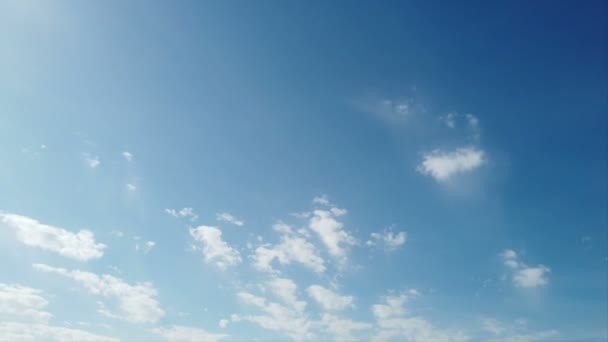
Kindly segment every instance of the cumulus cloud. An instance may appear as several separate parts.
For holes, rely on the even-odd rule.
[[[221,230],[215,227],[205,226],[198,226],[200,227],[190,229],[190,234],[194,239],[202,244],[201,248],[206,263],[214,263],[221,269],[226,269],[227,267],[239,264],[242,260],[239,252],[227,244],[222,238],[222,234]]]
[[[348,247],[356,244],[356,240],[348,231],[344,229],[344,224],[336,219],[337,217],[346,214],[345,210],[337,208],[332,208],[329,210],[322,210],[318,209],[313,211],[313,215],[309,221],[309,228],[318,234],[320,239],[327,248],[330,254],[335,257],[344,261],[346,257],[346,252]]]
[[[269,272],[277,272],[272,266],[273,261],[277,261],[281,265],[291,264],[293,262],[299,263],[315,272],[319,273],[324,272],[326,268],[324,264],[324,260],[318,255],[318,252],[314,245],[309,242],[304,236],[299,236],[295,235],[290,227],[282,223],[277,223],[272,227],[278,232],[282,234],[280,243],[273,245],[268,244],[258,247],[252,257],[254,267],[259,270]]]
[[[223,212],[225,213],[218,213],[216,214],[216,218],[218,221],[222,221],[230,223],[238,226],[242,226],[244,225],[244,221],[237,219],[236,217],[229,213]]]
[[[380,233],[375,232],[370,234],[370,239],[365,243],[369,246],[374,246],[381,243],[387,251],[393,251],[399,248],[405,244],[408,235],[404,232],[399,232],[395,233],[390,230],[386,230]]]
[[[127,160],[125,161],[131,162],[133,159],[133,154],[127,151],[123,151],[125,152],[122,152],[122,156]]]
[[[61,341],[84,342],[116,342],[120,341],[119,339],[96,334],[82,330],[57,326],[35,323],[11,322],[0,322],[0,339],[4,341]]]
[[[367,330],[372,328],[372,324],[365,322],[360,322],[330,314],[324,313],[321,318],[320,325],[327,331],[334,336],[337,341],[349,341],[362,340],[354,337],[353,333],[357,331]]]
[[[383,302],[376,304],[372,306],[372,311],[376,320],[377,332],[373,339],[377,341],[392,340],[418,341],[422,342],[433,341],[439,342],[448,341],[464,341],[469,340],[467,336],[460,332],[451,332],[440,330],[435,327],[427,320],[421,317],[412,316],[408,316],[404,305],[410,300],[417,296],[417,291],[411,291],[407,294],[390,295],[383,298]]]
[[[89,272],[52,267],[44,264],[33,264],[35,270],[57,274],[69,278],[83,286],[90,293],[99,296],[113,298],[118,301],[118,312],[114,313],[103,309],[99,312],[105,315],[126,320],[135,323],[153,323],[158,321],[165,313],[156,299],[157,291],[151,283],[137,283],[133,285],[127,283],[121,279],[107,274],[99,275]]]
[[[12,315],[27,318],[33,321],[46,323],[52,316],[52,314],[44,310],[47,306],[48,302],[42,295],[42,291],[28,287],[15,284],[10,284],[0,283],[0,315]]]
[[[544,286],[548,284],[548,273],[550,273],[550,269],[543,265],[529,266],[519,260],[517,253],[513,250],[507,249],[501,253],[501,257],[505,266],[512,270],[512,279],[515,286],[522,288],[535,288]]]
[[[198,342],[202,341],[209,342],[214,342],[226,339],[229,335],[222,334],[210,333],[203,329],[184,326],[173,325],[169,327],[164,327],[152,329],[152,332],[162,337],[169,342]]]
[[[354,298],[351,296],[343,296],[319,285],[311,285],[307,290],[309,296],[315,300],[320,305],[326,310],[331,311],[340,311],[345,309],[354,307]]]
[[[319,195],[321,196],[316,196],[314,197],[312,202],[315,204],[324,205],[330,205],[330,203],[327,195]]]
[[[15,231],[17,239],[26,245],[57,253],[63,256],[81,261],[101,258],[106,245],[96,242],[94,235],[90,230],[81,230],[76,233],[71,232],[64,229],[43,224],[34,219],[24,216],[15,214],[0,212],[0,220]]]
[[[423,155],[423,161],[418,165],[417,170],[424,175],[429,175],[439,182],[443,182],[448,180],[455,175],[473,170],[481,166],[485,162],[484,153],[483,151],[473,147],[460,148],[450,152],[446,152],[439,150],[435,150],[429,153]]]
[[[174,217],[188,218],[189,217],[191,221],[194,221],[198,219],[198,215],[196,214],[192,208],[188,207],[179,210],[173,209],[165,209],[165,212]]]
[[[290,279],[286,278],[274,278],[267,283],[270,288],[276,296],[277,296],[287,305],[298,311],[303,311],[308,303],[298,300],[296,294],[297,287],[295,283]]]

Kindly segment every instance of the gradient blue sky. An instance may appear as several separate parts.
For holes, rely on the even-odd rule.
[[[384,1],[380,2],[262,1],[35,1],[3,0],[0,9],[0,341],[32,338],[37,340],[210,341],[274,340],[521,341],[604,341],[608,338],[607,165],[607,3],[603,1],[470,1]]]

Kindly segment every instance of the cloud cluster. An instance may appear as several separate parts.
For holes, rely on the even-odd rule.
[[[374,246],[380,243],[383,245],[386,251],[393,251],[398,249],[405,244],[407,237],[407,232],[399,232],[395,233],[390,230],[386,230],[380,233],[376,232],[370,233],[370,239],[365,244],[369,246]]]
[[[505,266],[512,270],[513,274],[512,277],[514,285],[521,288],[534,288],[544,286],[548,284],[548,274],[551,270],[549,268],[543,265],[539,265],[534,267],[529,266],[519,260],[517,253],[513,250],[507,249],[501,253],[501,257]]]
[[[43,264],[33,264],[35,270],[57,274],[66,277],[75,281],[84,287],[89,293],[100,296],[112,298],[117,300],[119,312],[115,313],[108,311],[102,306],[100,313],[109,316],[126,320],[135,323],[152,323],[156,322],[166,314],[156,299],[157,291],[150,283],[138,283],[134,285],[129,284],[119,278],[107,274],[99,275],[94,273],[77,270],[70,270],[50,266]]]
[[[81,230],[76,233],[71,232],[64,229],[43,224],[34,219],[28,217],[15,214],[0,212],[0,221],[15,230],[17,239],[26,245],[57,253],[63,256],[77,260],[84,261],[101,258],[106,245],[96,242],[94,235],[90,230]]]

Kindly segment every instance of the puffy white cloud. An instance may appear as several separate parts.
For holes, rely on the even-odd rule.
[[[62,228],[55,227],[41,223],[34,219],[28,217],[15,214],[0,212],[0,218],[3,223],[15,230],[17,239],[26,245],[57,253],[63,256],[81,261],[86,261],[90,259],[94,259],[101,258],[106,245],[96,242],[94,235],[90,230],[81,230],[77,233],[70,232]]]
[[[447,181],[453,176],[457,174],[473,170],[481,166],[485,161],[484,152],[474,147],[468,147],[466,148],[460,148],[450,152],[444,152],[440,150],[435,150],[429,153],[423,155],[423,161],[418,165],[417,170],[422,174],[432,176],[436,181],[441,182]]]
[[[309,221],[309,228],[318,234],[321,240],[328,249],[329,253],[333,256],[342,260],[343,261],[346,257],[346,250],[348,247],[356,244],[356,240],[348,231],[344,229],[344,224],[336,219],[337,217],[345,214],[346,210],[335,208],[328,210],[314,210],[312,216]]]
[[[319,256],[315,247],[303,237],[288,235],[283,235],[279,244],[275,245],[266,245],[256,248],[255,253],[252,257],[254,267],[259,270],[270,272],[275,272],[271,264],[275,259],[280,264],[284,265],[296,262],[318,273],[324,272],[326,268],[324,264],[324,260]]]
[[[210,263],[214,263],[221,269],[226,269],[227,267],[239,264],[242,260],[238,251],[227,244],[222,238],[222,231],[215,227],[205,226],[198,226],[200,227],[190,229],[190,235],[197,241],[201,242],[202,246],[201,250],[204,256],[205,262]]]
[[[406,316],[406,310],[404,306],[406,302],[417,295],[416,291],[411,291],[407,294],[393,295],[384,297],[384,302],[372,306],[372,311],[376,320],[378,330],[373,339],[379,341],[395,339],[399,340],[427,342],[428,341],[436,342],[453,341],[464,341],[469,340],[467,336],[460,332],[449,332],[440,330],[436,328],[428,321],[422,317],[410,316]]]
[[[247,292],[239,292],[237,295],[240,300],[245,303],[256,307],[264,313],[257,315],[232,315],[232,322],[247,321],[257,324],[265,329],[286,334],[291,338],[295,340],[311,340],[316,336],[312,331],[313,325],[305,314],[300,310],[274,302],[269,301],[265,298],[254,295]]]
[[[84,159],[84,160],[87,166],[93,169],[97,168],[101,163],[99,157],[90,155],[91,154],[86,153],[83,155]]]
[[[228,325],[230,321],[226,319],[221,319],[218,324],[221,328],[226,328]]]
[[[159,320],[165,313],[156,299],[157,291],[151,283],[137,283],[134,285],[128,284],[121,279],[108,274],[98,275],[94,273],[77,270],[67,270],[63,268],[52,267],[44,264],[34,264],[33,267],[37,270],[61,275],[71,279],[81,284],[89,293],[105,297],[115,298],[118,302],[119,313],[113,313],[104,309],[99,312],[109,316],[119,318],[135,323],[153,323]]]
[[[343,296],[319,285],[312,285],[307,289],[308,295],[320,304],[325,310],[334,311],[338,311],[354,307],[354,298],[351,296]]]
[[[513,271],[512,277],[513,281],[516,287],[525,288],[534,288],[543,286],[548,284],[548,273],[550,273],[550,269],[543,265],[539,265],[532,267],[527,265],[519,260],[517,253],[513,250],[507,249],[501,253],[504,265]]]
[[[129,162],[131,162],[133,159],[133,154],[127,151],[123,151],[125,152],[122,152],[122,156]]]
[[[312,201],[314,204],[325,205],[330,205],[330,203],[327,195],[322,195],[318,196],[315,196]]]
[[[199,328],[174,325],[169,327],[164,327],[152,329],[152,332],[162,337],[169,342],[199,342],[203,341],[208,342],[212,342],[224,340],[229,335],[211,333]]]
[[[44,310],[48,304],[48,301],[41,295],[42,291],[28,287],[15,284],[10,284],[0,283],[0,315],[10,315],[23,317],[38,322],[46,322],[54,315]],[[0,333],[0,340],[2,336]]]
[[[366,242],[367,245],[372,246],[376,245],[378,242],[382,243],[387,251],[393,251],[399,248],[406,243],[407,236],[406,232],[400,232],[394,233],[390,230],[386,230],[380,233],[375,232],[370,234],[371,239]]]
[[[190,217],[190,221],[194,221],[198,219],[198,215],[194,212],[193,208],[187,207],[179,210],[173,209],[165,209],[165,212],[174,217],[181,217],[185,218]]]
[[[79,342],[118,342],[119,339],[96,334],[82,330],[36,323],[10,322],[0,322],[0,340],[5,341],[12,341],[16,342],[25,341],[53,341],[62,342],[66,341]]]
[[[242,226],[244,225],[244,221],[237,219],[236,217],[229,213],[223,212],[225,213],[218,213],[216,214],[216,218],[218,221],[222,221],[230,223],[238,226]]]

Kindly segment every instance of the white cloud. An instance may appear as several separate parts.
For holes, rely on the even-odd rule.
[[[322,195],[320,196],[316,196],[314,197],[312,202],[315,204],[324,205],[330,205],[330,203],[327,195]]]
[[[238,226],[242,226],[244,225],[244,221],[237,219],[236,217],[229,213],[217,213],[216,218],[218,221],[222,221],[230,223]]]
[[[302,311],[306,308],[307,303],[303,301],[299,301],[296,296],[297,286],[291,279],[285,278],[275,278],[270,280],[267,284],[276,296],[278,297],[287,305],[298,311]]]
[[[461,148],[451,152],[444,152],[437,150],[423,155],[423,160],[417,168],[419,172],[425,175],[429,175],[439,182],[443,182],[448,180],[453,176],[457,174],[473,170],[479,167],[485,162],[484,151],[471,147]]]
[[[529,342],[553,340],[560,334],[557,330],[546,330],[534,332],[528,332],[525,323],[522,324],[521,320],[516,320],[514,324],[510,324],[499,321],[493,318],[486,317],[482,319],[482,327],[484,331],[490,333],[490,337],[484,339],[491,342]]]
[[[171,209],[165,209],[165,212],[174,217],[181,217],[185,218],[190,217],[190,221],[194,221],[198,219],[198,215],[196,214],[192,208],[188,207],[179,210]]]
[[[91,154],[86,153],[84,155],[83,154],[84,160],[87,166],[93,169],[97,168],[101,163],[99,157],[90,155]]]
[[[392,340],[418,341],[423,342],[432,341],[436,342],[453,341],[464,341],[469,340],[467,336],[460,332],[453,332],[443,331],[436,328],[428,321],[422,317],[410,316],[406,316],[407,311],[404,306],[409,300],[416,296],[414,292],[410,291],[409,294],[392,295],[384,297],[383,303],[376,304],[372,306],[372,311],[376,320],[378,330],[373,339],[377,341]]]
[[[271,265],[274,260],[276,260],[283,265],[293,262],[300,263],[315,272],[320,273],[325,271],[324,260],[319,256],[315,247],[303,237],[288,235],[282,235],[280,243],[274,246],[270,245],[261,246],[256,249],[255,253],[252,257],[254,262],[254,267],[259,270],[270,272],[275,272]]]
[[[451,112],[445,115],[440,117],[440,119],[447,127],[451,128],[455,128],[456,126],[456,119],[458,115],[457,113]]]
[[[131,192],[135,192],[137,188],[136,186],[130,183],[129,183],[125,185],[127,186],[126,187],[127,191]]]
[[[84,342],[118,342],[119,339],[96,334],[82,330],[43,324],[15,322],[0,322],[0,340],[5,341],[12,341],[17,342],[24,341],[61,341]]]
[[[125,152],[122,152],[122,156],[129,162],[131,162],[133,159],[133,154],[127,151],[123,151]]]
[[[307,288],[309,296],[319,303],[325,310],[332,311],[338,311],[354,307],[354,298],[351,296],[343,296],[336,293],[319,285],[313,285]]]
[[[344,224],[335,218],[346,213],[343,209],[333,208],[331,208],[336,210],[314,210],[309,222],[309,228],[318,234],[321,240],[325,245],[331,255],[344,261],[346,257],[346,249],[349,246],[355,245],[356,241],[350,233],[344,229]]]
[[[144,244],[136,243],[135,248],[136,251],[140,251],[146,254],[150,252],[156,245],[157,244],[153,241],[146,241]]]
[[[77,270],[68,270],[61,268],[52,267],[44,264],[34,264],[33,267],[40,271],[58,274],[71,279],[81,284],[89,293],[105,297],[115,298],[118,302],[119,313],[114,313],[104,310],[100,312],[109,316],[123,319],[135,323],[153,323],[159,320],[165,313],[156,299],[157,291],[151,283],[137,283],[134,285],[128,284],[121,279],[108,274],[98,275],[94,273]]]
[[[372,246],[376,245],[379,241],[382,243],[387,251],[393,251],[399,248],[406,243],[407,236],[408,235],[404,232],[393,233],[391,230],[386,230],[378,234],[375,232],[370,234],[371,239],[366,242],[367,245]]]
[[[474,115],[469,113],[465,115],[467,122],[467,124],[472,133],[474,139],[479,139],[481,132],[479,121],[479,119],[475,116]]]
[[[504,265],[513,271],[512,278],[514,285],[521,288],[534,288],[543,286],[548,284],[548,273],[550,273],[550,269],[544,265],[540,265],[533,267],[527,265],[519,260],[517,253],[513,250],[507,249],[501,253]]]
[[[226,269],[227,267],[239,264],[242,260],[239,252],[235,249],[229,246],[226,242],[222,240],[222,232],[218,228],[207,226],[198,226],[200,227],[190,229],[190,235],[196,240],[202,243],[202,252],[207,263],[213,262],[221,269]]]
[[[257,324],[263,328],[269,330],[283,333],[295,340],[309,340],[313,339],[315,335],[311,332],[312,325],[307,316],[301,311],[290,306],[285,306],[278,303],[269,301],[265,298],[253,295],[247,292],[239,292],[237,295],[240,300],[245,303],[256,307],[265,314],[259,315],[232,315],[232,322],[247,321]]]
[[[350,341],[361,340],[360,338],[356,338],[353,336],[353,332],[370,329],[372,328],[372,324],[365,322],[359,322],[347,319],[330,314],[324,313],[321,319],[320,324],[335,337],[336,340],[341,341]]]
[[[152,332],[162,337],[169,342],[199,342],[203,341],[208,342],[214,342],[223,340],[228,337],[228,335],[211,333],[199,328],[190,327],[173,325],[173,326],[165,328],[158,328],[152,329]]]
[[[0,283],[0,315],[13,315],[28,318],[34,321],[45,323],[54,315],[44,310],[48,304],[48,302],[45,298],[41,296],[42,291],[28,287],[15,284],[10,284]]]
[[[220,328],[226,328],[228,326],[229,322],[229,320],[225,319],[221,319],[218,324]]]
[[[101,258],[106,245],[96,242],[94,235],[90,230],[81,230],[77,233],[73,233],[62,228],[55,227],[41,223],[34,219],[28,217],[15,214],[0,212],[0,218],[2,222],[15,230],[17,239],[26,245],[57,253],[63,256],[81,261]]]

